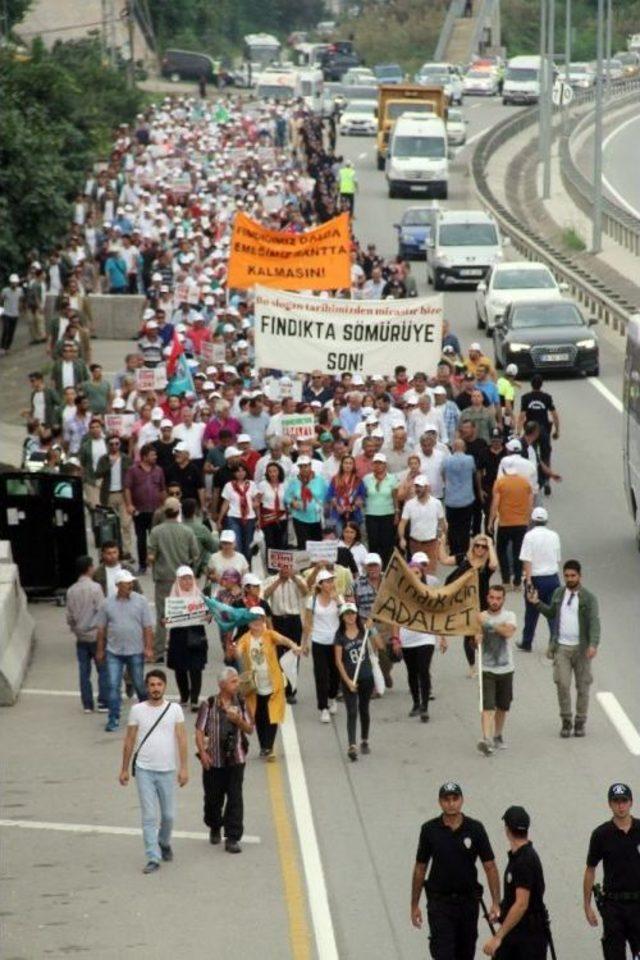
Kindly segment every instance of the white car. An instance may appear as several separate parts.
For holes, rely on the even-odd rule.
[[[466,142],[467,126],[468,121],[464,117],[461,109],[449,108],[446,122],[447,138],[449,146],[461,146]]]
[[[519,261],[509,261],[493,265],[482,282],[478,284],[476,292],[476,309],[477,325],[479,329],[486,329],[487,334],[492,333],[498,319],[503,316],[509,304],[521,301],[531,302],[536,300],[547,301],[561,298],[568,288],[565,284],[559,284],[547,266],[541,262]]]
[[[340,117],[339,126],[340,135],[354,135],[375,136],[378,130],[377,113],[377,102],[369,100],[352,100],[347,105]]]
[[[378,85],[379,82],[373,72],[369,68],[354,67],[347,70],[342,79],[343,85]]]
[[[471,68],[463,78],[463,91],[464,95],[495,96],[498,92],[498,79],[495,71],[485,70],[478,70]]]
[[[462,105],[463,95],[463,83],[458,73],[446,64],[434,63],[425,63],[415,75],[415,82],[420,85],[427,86],[441,86],[452,104]]]
[[[578,89],[589,89],[595,85],[596,76],[595,72],[589,63],[570,63],[569,70],[569,82],[572,87]],[[564,69],[560,69],[559,79],[564,80],[565,76]]]

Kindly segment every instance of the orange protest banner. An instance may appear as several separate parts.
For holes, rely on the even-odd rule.
[[[241,211],[235,215],[229,263],[228,287],[249,288],[256,284],[291,291],[310,289],[329,290],[351,287],[349,214],[345,213],[321,225],[299,234],[271,230],[252,220]]]

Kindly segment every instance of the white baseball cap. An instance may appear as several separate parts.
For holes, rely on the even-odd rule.
[[[251,437],[247,434],[238,434],[236,442],[239,443],[251,443]]]
[[[160,425],[161,429],[169,427],[173,428],[174,424],[173,423],[170,419],[166,418],[164,418],[163,420],[162,418]]]
[[[256,617],[266,617],[265,609],[257,605],[253,606],[249,609],[249,613]]]
[[[189,448],[187,444],[181,441],[177,443],[173,450],[174,454],[180,452],[189,452]]]
[[[220,543],[236,543],[236,536],[234,530],[223,530],[220,534]]]
[[[152,409],[151,416],[151,420],[162,420],[164,414],[162,409],[158,407]]]
[[[517,438],[513,438],[506,443],[506,449],[510,452],[517,453],[521,453],[522,449],[521,441]]]
[[[380,555],[377,553],[367,553],[364,560],[364,565],[377,565],[382,566],[382,561]]]
[[[120,397],[116,397],[111,404],[114,409],[123,409],[126,405],[126,401]]]
[[[194,576],[192,568],[187,565],[182,565],[177,568],[176,573],[176,578],[187,576]]]
[[[505,372],[507,376],[514,376],[514,377],[518,375],[518,368],[516,364],[510,363],[505,367]]]
[[[372,462],[380,462],[386,464],[387,462],[387,458],[385,454],[381,453],[377,453],[372,457]]]
[[[224,454],[226,459],[233,457],[237,457],[241,456],[241,452],[236,446],[231,446],[226,449]]]
[[[115,576],[115,584],[124,583],[132,583],[135,581],[135,577],[131,573],[131,572],[125,569],[121,569]]]
[[[307,456],[303,455],[304,456],[300,456],[296,462],[297,467],[304,465],[310,466],[312,462],[311,458]]]
[[[430,482],[428,478],[424,475],[417,475],[414,479],[413,484],[419,486],[429,486]]]
[[[318,574],[316,578],[316,583],[321,583],[331,579],[335,579],[335,574],[328,570],[322,569]]]
[[[531,518],[534,522],[545,523],[548,521],[548,514],[547,510],[543,507],[537,507],[532,511]]]
[[[248,573],[243,576],[242,582],[242,586],[261,586],[261,581],[259,577],[252,573]]]
[[[474,342],[470,344],[469,348],[469,352],[473,351],[482,352],[482,350],[481,346],[478,342]]]
[[[419,551],[411,555],[411,563],[429,563],[429,559],[426,553],[422,552],[423,551]]]

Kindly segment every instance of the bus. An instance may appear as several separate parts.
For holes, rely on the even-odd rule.
[[[635,524],[637,542],[640,550],[640,314],[634,314],[628,322],[623,388],[624,417],[623,452],[624,485],[630,511]]]
[[[244,37],[244,60],[250,65],[252,72],[258,73],[271,63],[278,60],[280,55],[281,45],[277,38],[268,34],[249,34]]]

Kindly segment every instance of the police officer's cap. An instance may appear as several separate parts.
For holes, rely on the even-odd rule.
[[[439,794],[439,798],[442,798],[446,796],[456,796],[461,797],[463,793],[461,786],[457,782],[451,781],[447,781],[440,787]]]
[[[631,788],[627,784],[621,783],[613,783],[608,790],[608,801],[617,800],[627,800],[631,801],[633,797]]]
[[[516,833],[526,833],[530,826],[530,817],[524,808],[520,806],[511,806],[505,812],[502,818],[509,830]]]

